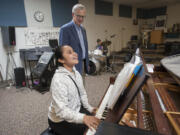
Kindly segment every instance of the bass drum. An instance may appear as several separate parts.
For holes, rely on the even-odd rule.
[[[100,70],[100,62],[94,58],[90,58],[92,59],[89,59],[89,65],[90,69],[89,70],[89,74],[95,74],[99,72]]]

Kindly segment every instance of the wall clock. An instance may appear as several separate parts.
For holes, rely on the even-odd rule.
[[[44,20],[44,14],[40,11],[36,11],[34,14],[34,19],[38,22],[43,22]]]

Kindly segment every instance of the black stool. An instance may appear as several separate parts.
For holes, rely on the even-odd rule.
[[[44,131],[39,135],[55,135],[50,127],[49,127]]]

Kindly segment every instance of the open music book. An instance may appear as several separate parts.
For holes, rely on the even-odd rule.
[[[130,62],[125,64],[124,65],[123,69],[120,72],[117,77],[113,87],[112,90],[111,94],[110,98],[111,97],[108,102],[108,108],[113,109],[113,108],[119,97],[123,95],[124,91],[128,86],[132,80],[133,77],[137,74],[140,69],[142,65],[141,62],[142,64],[140,57],[138,55],[134,55]]]

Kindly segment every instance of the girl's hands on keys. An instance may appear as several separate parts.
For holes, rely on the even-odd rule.
[[[88,126],[88,128],[92,129],[90,130],[97,129],[98,125],[99,125],[100,121],[99,119],[93,116],[91,116],[85,115],[83,119],[84,124]]]

